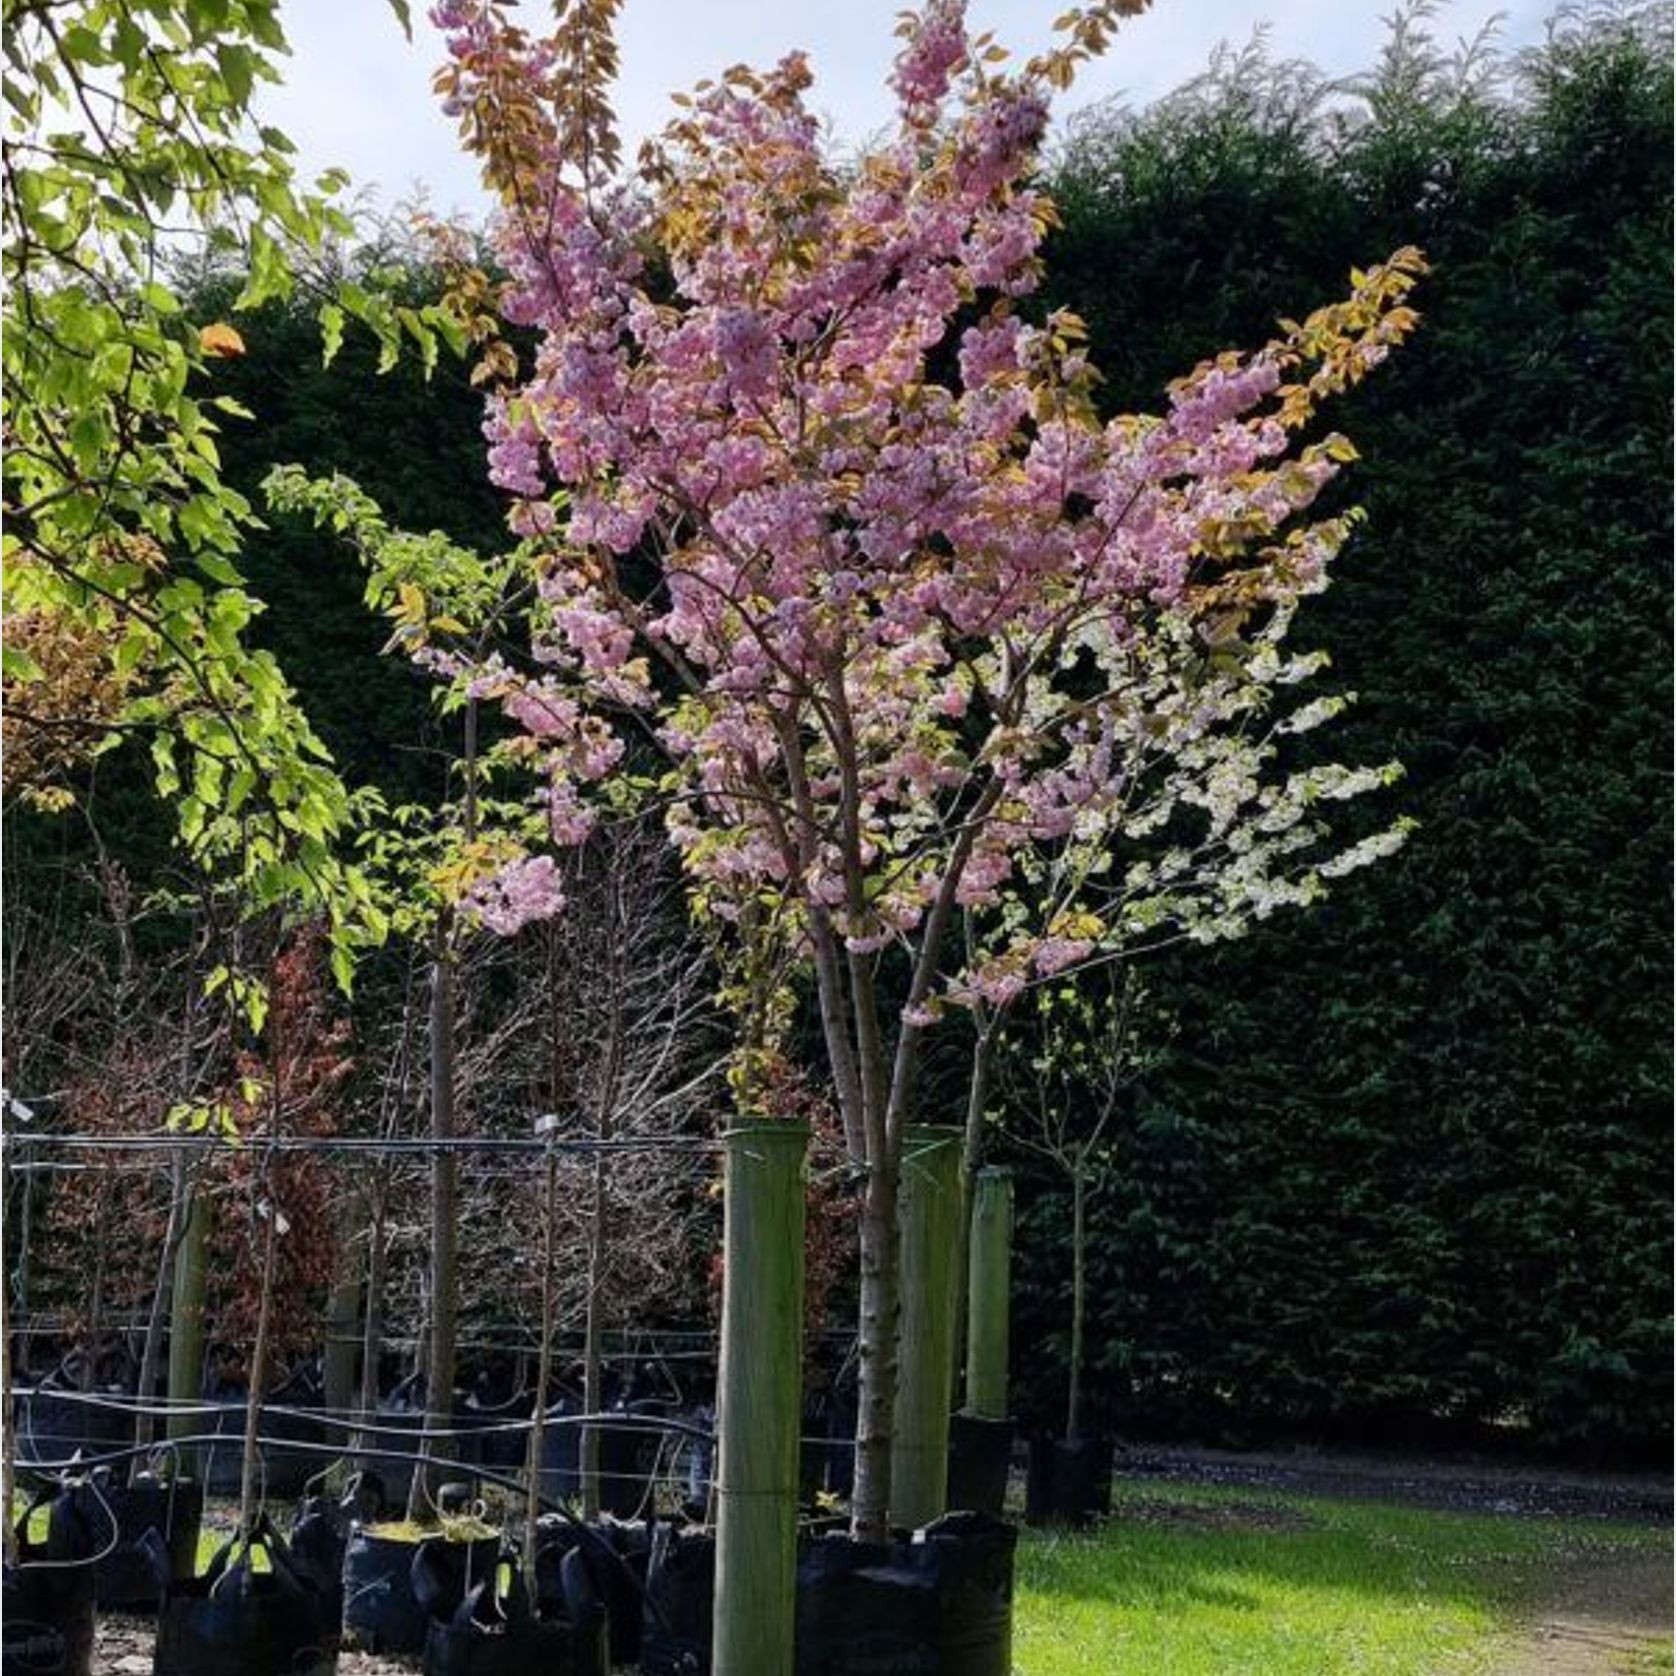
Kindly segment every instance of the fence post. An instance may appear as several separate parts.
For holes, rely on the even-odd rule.
[[[900,1206],[901,1304],[898,1338],[898,1380],[893,1418],[891,1518],[893,1525],[912,1528],[928,1523],[946,1511],[950,1397],[953,1379],[954,1318],[960,1237],[960,1134],[953,1129],[914,1125],[905,1134]]]
[[[717,1531],[712,1676],[792,1676],[794,1651],[797,1506],[801,1387],[805,1196],[804,1163],[809,1134],[806,1124],[784,1120],[743,1122],[725,1134],[725,1168],[723,1302],[718,1403]]]
[[[1011,1262],[1013,1221],[1013,1187],[1010,1170],[991,1167],[980,1170],[975,1178],[969,1259],[968,1297],[969,1309],[965,1412],[977,1419],[1000,1421],[1009,1418],[1008,1390]]]

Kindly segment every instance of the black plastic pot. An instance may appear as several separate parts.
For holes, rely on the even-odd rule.
[[[67,1569],[40,1566],[25,1559],[19,1565],[6,1567],[0,1586],[0,1672],[5,1676],[89,1676],[95,1627],[94,1591],[91,1567],[85,1565]]]
[[[799,1544],[795,1676],[1010,1676],[1015,1527],[981,1514],[963,1512],[945,1516],[912,1537],[877,1545],[856,1544],[843,1534],[806,1538]],[[647,1620],[640,1665],[643,1676],[705,1676],[710,1667],[714,1539],[698,1532],[655,1545],[647,1599]]]
[[[619,1662],[631,1662],[640,1655],[646,1579],[652,1544],[652,1527],[643,1521],[623,1522],[608,1518],[587,1526],[557,1515],[549,1515],[540,1522],[537,1547],[537,1607],[542,1618],[570,1615],[580,1597],[578,1576],[586,1576],[589,1594],[601,1602],[609,1618],[611,1655]]]
[[[1010,1419],[987,1420],[956,1412],[951,1418],[947,1499],[950,1509],[975,1511],[998,1517],[1003,1513],[1011,1463],[1014,1426]]]
[[[333,1644],[341,1642],[344,1592],[344,1557],[356,1520],[382,1510],[382,1491],[370,1474],[354,1474],[340,1499],[335,1500],[321,1492],[305,1496],[296,1509],[289,1538],[293,1566],[319,1593],[324,1621],[332,1633]]]
[[[95,1627],[94,1558],[115,1534],[110,1517],[97,1510],[85,1482],[77,1485],[57,1485],[31,1499],[15,1529],[18,1564],[6,1566],[0,1582],[0,1676],[89,1676]],[[47,1508],[45,1537],[35,1540],[27,1534],[38,1510]]]
[[[874,1549],[841,1535],[806,1543],[799,1559],[796,1676],[1010,1676],[1015,1527],[977,1512],[946,1515],[912,1537]]]
[[[235,1538],[218,1550],[204,1575],[169,1586],[159,1617],[153,1676],[335,1676],[338,1633],[318,1589],[294,1566],[288,1547],[264,1518],[246,1544]],[[252,1562],[257,1549],[265,1553],[270,1569],[260,1573]]]
[[[1110,1510],[1112,1478],[1112,1444],[1108,1438],[1084,1438],[1071,1443],[1048,1435],[1030,1440],[1025,1522],[1034,1525],[1053,1524],[1082,1525]]]
[[[418,1553],[432,1543],[453,1554],[440,1552],[427,1561],[423,1586],[431,1589],[437,1615],[448,1617],[476,1582],[494,1575],[502,1546],[499,1534],[462,1543],[434,1537],[421,1541],[380,1535],[363,1527],[350,1536],[344,1557],[342,1624],[346,1635],[365,1650],[383,1653],[419,1653],[425,1645],[429,1612],[414,1591]],[[448,1592],[448,1578],[453,1578],[451,1598]]]
[[[653,1538],[648,1573],[639,1666],[642,1676],[704,1676],[710,1669],[715,1561],[715,1539],[707,1530],[683,1531],[660,1525]]]
[[[153,1612],[159,1607],[167,1580],[188,1580],[195,1571],[204,1500],[202,1484],[181,1478],[161,1479],[147,1472],[124,1484],[107,1468],[94,1474],[98,1492],[116,1520],[116,1546],[99,1558],[94,1571],[97,1605],[128,1612]]]
[[[578,1551],[572,1550],[565,1561],[566,1609],[563,1615],[540,1616],[533,1614],[516,1569],[510,1567],[504,1588],[487,1578],[475,1584],[447,1620],[433,1618],[428,1629],[423,1668],[426,1676],[609,1676],[610,1652],[606,1615]]]

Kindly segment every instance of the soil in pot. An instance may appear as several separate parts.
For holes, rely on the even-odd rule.
[[[1108,1438],[1085,1438],[1072,1442],[1045,1435],[1031,1440],[1027,1483],[1026,1522],[1033,1525],[1055,1524],[1082,1525],[1110,1510],[1112,1476],[1112,1444]]]
[[[951,1418],[947,1502],[950,1509],[975,1511],[998,1517],[1003,1513],[1011,1463],[1014,1425],[1010,1419],[990,1420],[956,1412]]]
[[[154,1676],[292,1676],[335,1676],[338,1633],[319,1590],[294,1564],[288,1547],[264,1517],[247,1541],[236,1536],[217,1551],[204,1575],[169,1585],[159,1617]],[[256,1553],[265,1555],[267,1570],[257,1570]]]
[[[449,1616],[472,1585],[495,1574],[501,1551],[501,1533],[476,1518],[450,1519],[442,1529],[400,1521],[360,1527],[350,1536],[344,1557],[342,1622],[346,1638],[368,1651],[383,1653],[418,1653],[424,1649],[429,1614],[415,1592],[415,1564],[422,1547],[433,1542],[438,1550],[427,1562],[423,1586],[432,1590],[439,1616]]]

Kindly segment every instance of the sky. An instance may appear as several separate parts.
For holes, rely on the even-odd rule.
[[[486,208],[474,165],[460,154],[452,126],[437,108],[428,81],[442,54],[438,37],[423,17],[429,0],[413,0],[414,40],[407,43],[386,0],[288,0],[282,14],[293,47],[285,87],[268,92],[262,114],[292,137],[310,174],[339,165],[388,207],[425,188],[433,210],[474,214]],[[817,81],[809,97],[842,141],[857,142],[880,128],[890,115],[885,80],[896,45],[893,22],[907,0],[625,0],[619,31],[622,65],[617,111],[629,150],[670,115],[669,95],[733,63],[768,64],[797,46],[809,52]],[[1061,105],[1061,114],[1110,96],[1145,105],[1202,69],[1220,40],[1243,44],[1266,23],[1276,58],[1308,57],[1334,76],[1366,69],[1376,57],[1394,0],[1157,0],[1152,11],[1125,24],[1107,57],[1085,71]],[[1539,40],[1554,0],[1437,0],[1433,29],[1450,46],[1500,14],[1503,41],[1517,47]],[[971,0],[972,27],[994,29],[1001,42],[1023,57],[1043,46],[1066,0]],[[536,28],[548,14],[546,6],[525,1],[519,9]]]

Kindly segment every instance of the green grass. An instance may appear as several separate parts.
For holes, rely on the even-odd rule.
[[[1669,1676],[1676,1667],[1676,1642],[1667,1636],[1657,1643],[1631,1653],[1621,1655],[1615,1666],[1615,1676]]]
[[[1161,1676],[1454,1676],[1484,1670],[1497,1643],[1553,1564],[1607,1549],[1669,1548],[1669,1533],[1633,1527],[1448,1514],[1366,1503],[1320,1500],[1272,1493],[1136,1484],[1119,1487],[1112,1520],[1090,1534],[1027,1534],[1020,1545],[1015,1620],[1016,1676],[1116,1676],[1129,1671]],[[1670,1665],[1631,1666],[1634,1676]]]

